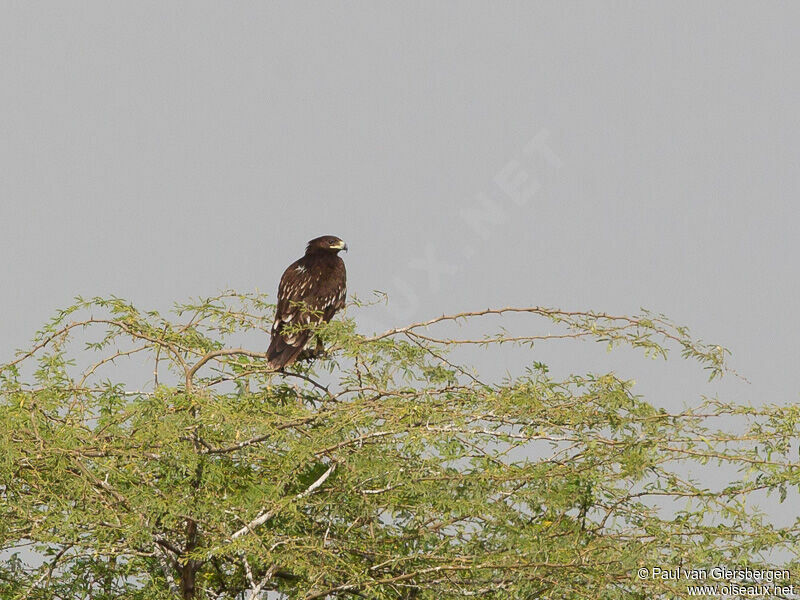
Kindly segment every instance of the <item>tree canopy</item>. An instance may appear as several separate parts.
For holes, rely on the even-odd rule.
[[[263,352],[274,308],[263,295],[228,293],[178,306],[173,315],[141,310],[119,298],[78,299],[37,333],[32,347],[0,369],[0,597],[20,599],[256,599],[269,591],[306,600],[329,598],[643,598],[687,597],[687,581],[652,576],[653,568],[709,568],[716,566],[793,569],[797,564],[799,522],[779,524],[758,509],[759,499],[772,492],[781,501],[800,484],[796,443],[800,407],[769,404],[754,407],[705,398],[675,413],[659,408],[635,393],[632,382],[612,373],[577,373],[557,379],[536,358],[536,348],[551,339],[590,340],[636,348],[649,356],[666,357],[674,349],[716,378],[726,373],[726,350],[694,339],[687,330],[654,313],[626,316],[535,307],[491,309],[442,317],[371,335],[358,332],[353,318],[338,319],[315,330],[329,350],[326,357],[279,372],[268,370]],[[493,382],[454,357],[453,348],[475,344],[492,353],[499,344],[518,344],[530,364],[522,373]],[[473,339],[444,336],[442,325],[508,313],[520,313],[546,331],[535,336],[503,330]],[[713,487],[703,472],[731,473],[728,484]]]

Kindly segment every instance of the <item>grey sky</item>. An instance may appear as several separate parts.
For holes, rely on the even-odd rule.
[[[301,254],[307,239],[332,232],[348,241],[349,290],[365,297],[374,289],[388,291],[393,302],[362,317],[366,329],[489,305],[545,305],[623,313],[645,306],[691,326],[697,335],[732,347],[735,365],[754,383],[732,391],[745,401],[796,401],[798,267],[798,186],[800,78],[797,35],[800,5],[793,3],[689,2],[587,3],[235,3],[138,2],[5,2],[0,10],[0,232],[4,253],[0,361],[27,342],[34,330],[75,295],[116,294],[156,308],[228,287],[274,293],[282,269]],[[497,181],[515,181],[522,173],[537,190],[513,200]],[[676,372],[648,368],[653,390]],[[553,155],[523,150],[537,134]],[[624,375],[638,376],[638,367],[622,364]]]

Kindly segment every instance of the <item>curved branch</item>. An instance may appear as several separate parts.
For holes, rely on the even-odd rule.
[[[232,349],[220,349],[208,352],[186,371],[186,390],[191,389],[194,376],[201,367],[210,361],[221,356],[231,356],[238,355],[256,358],[266,359],[266,353],[253,352],[242,348],[234,348]]]

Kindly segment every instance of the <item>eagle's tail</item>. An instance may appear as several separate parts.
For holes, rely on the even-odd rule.
[[[277,370],[290,365],[295,362],[305,346],[311,333],[307,333],[293,336],[293,343],[289,344],[281,334],[278,333],[272,336],[266,355],[268,365],[271,370]]]

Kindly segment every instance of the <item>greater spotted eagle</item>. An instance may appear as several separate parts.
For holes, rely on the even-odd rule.
[[[329,235],[316,238],[308,242],[304,256],[291,264],[282,275],[278,289],[276,317],[271,330],[271,341],[267,351],[267,360],[270,368],[278,370],[291,364],[299,358],[316,356],[323,351],[318,339],[316,351],[304,351],[312,335],[310,328],[323,322],[329,322],[337,311],[344,307],[346,298],[346,272],[344,262],[337,254],[342,250],[347,250],[347,245],[338,237]]]

